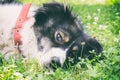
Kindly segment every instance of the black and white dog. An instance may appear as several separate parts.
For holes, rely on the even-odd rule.
[[[79,61],[79,57],[86,58],[84,57],[88,57],[89,59],[93,58],[93,54],[89,52],[93,50],[94,50],[97,56],[102,50],[102,47],[98,41],[94,39],[89,36],[84,32],[83,27],[78,19],[72,14],[71,10],[68,6],[58,3],[46,3],[48,4],[43,4],[43,6],[39,8],[35,6],[31,6],[27,17],[29,18],[24,22],[22,26],[22,30],[20,32],[21,37],[22,45],[19,46],[19,50],[21,50],[21,53],[16,53],[16,48],[14,44],[14,30],[16,22],[21,10],[22,6],[21,4],[0,4],[0,53],[2,53],[5,58],[9,58],[11,56],[16,58],[19,55],[21,55],[27,58],[33,59],[32,58],[39,60],[40,64],[44,65],[42,66],[50,67],[51,63],[55,63],[60,66],[64,66],[62,65],[66,62],[67,64],[69,60],[67,59],[71,58],[73,59],[73,63],[71,64],[75,64]]]

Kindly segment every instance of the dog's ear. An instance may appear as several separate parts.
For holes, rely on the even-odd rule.
[[[61,17],[65,16],[63,17],[68,16],[66,17],[71,16],[72,16],[71,11],[72,9],[68,6],[67,5],[55,2],[51,3],[49,3],[43,4],[43,6],[46,10],[47,13],[50,13],[48,14],[53,16],[56,15]]]
[[[50,3],[45,3],[47,4],[43,4],[43,6],[36,10],[35,19],[36,20],[35,25],[38,26],[42,26],[40,25],[44,26],[44,25],[49,18],[54,16],[58,13],[55,12],[59,12],[57,11],[61,9],[60,4]],[[54,14],[54,15],[53,16],[53,14]],[[50,15],[51,15],[51,16],[50,17]]]
[[[35,24],[33,25],[38,26],[39,24],[39,26],[43,25],[46,21],[47,20],[47,16],[44,9],[42,8],[41,8],[37,10],[35,16]]]
[[[103,49],[101,45],[96,39],[92,38],[88,39],[85,43],[83,50],[83,57],[89,57],[87,58],[91,59],[95,56],[93,55],[97,55],[103,51]],[[92,52],[93,51],[95,52]],[[87,53],[88,53],[88,54],[87,55]]]
[[[54,21],[58,21],[62,20],[60,21],[67,20],[65,21],[69,20],[73,20],[77,17],[75,17],[71,14],[71,10],[70,7],[67,6],[59,3],[45,3],[47,4],[42,4],[44,5],[40,8],[36,10],[35,19],[36,20],[35,25],[40,25],[38,26],[42,25],[42,26],[47,22],[45,21],[50,21],[48,20],[53,19]]]

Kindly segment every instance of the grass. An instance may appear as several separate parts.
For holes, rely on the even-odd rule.
[[[80,59],[80,61],[77,65],[73,66],[69,66],[67,69],[59,68],[54,72],[52,71],[47,70],[43,68],[42,68],[35,63],[29,60],[24,59],[20,59],[16,60],[10,59],[7,61],[3,59],[2,55],[0,55],[0,80],[120,80],[120,37],[120,9],[119,7],[120,3],[116,0],[116,3],[108,2],[110,3],[100,4],[96,4],[92,5],[82,4],[79,2],[80,4],[76,4],[69,1],[71,6],[73,6],[73,12],[76,13],[81,20],[85,27],[85,28],[89,34],[93,37],[95,37],[100,41],[104,48],[104,50],[101,55],[97,56],[92,60],[84,59]],[[115,2],[115,0],[111,0],[114,2]],[[42,3],[42,1],[37,3]],[[108,1],[110,0],[105,0]],[[105,59],[100,59],[103,58]]]

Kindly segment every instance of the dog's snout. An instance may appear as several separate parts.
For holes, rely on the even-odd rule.
[[[60,59],[57,57],[52,57],[50,65],[50,67],[55,68],[60,67],[61,66]]]

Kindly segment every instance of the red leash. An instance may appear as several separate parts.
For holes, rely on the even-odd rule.
[[[17,46],[19,52],[21,53],[21,50],[19,48],[20,45],[22,45],[21,36],[21,34],[20,34],[23,27],[24,22],[29,18],[27,17],[31,4],[24,4],[22,7],[21,11],[16,22],[14,30],[14,42],[15,46]]]

